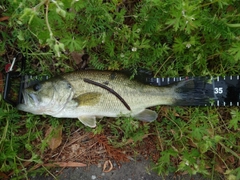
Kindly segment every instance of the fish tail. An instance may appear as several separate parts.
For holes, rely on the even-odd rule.
[[[186,80],[178,82],[177,84],[173,86],[175,91],[176,95],[175,101],[173,105],[182,106],[205,106],[208,104],[210,104],[213,91],[207,86],[207,84],[205,80],[197,79],[188,79],[190,80]]]

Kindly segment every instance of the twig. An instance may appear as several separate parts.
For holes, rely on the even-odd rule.
[[[33,8],[34,11],[38,10],[40,7],[46,3],[48,3],[48,0],[42,0],[41,2],[34,7]]]
[[[227,169],[229,169],[228,165],[226,163],[218,153],[213,150],[212,151],[217,157],[218,155],[218,157],[223,163]]]
[[[91,134],[89,133],[84,134],[86,135],[80,136],[78,138],[74,139],[68,143],[65,147],[67,147],[74,143],[75,142],[86,137],[87,136],[91,136]]]
[[[55,158],[58,159],[66,145],[68,140],[69,140],[69,137],[68,137],[61,149],[57,157]]]
[[[155,78],[156,76],[162,68],[166,63],[172,56],[174,54],[171,54],[160,67],[154,75]]]
[[[52,174],[44,165],[41,166],[55,179],[57,179],[57,177]]]
[[[49,23],[48,16],[48,10],[49,6],[47,2],[46,5],[46,11],[45,16],[46,20],[46,24],[50,34],[50,38],[53,39],[54,39],[52,31]]]
[[[69,139],[69,135],[68,137],[60,151],[60,152],[56,158],[57,160],[61,154],[63,150],[66,146],[67,143]],[[72,133],[72,134],[77,132],[81,129],[79,127],[77,130]],[[78,140],[78,139],[77,138],[77,140]],[[69,144],[68,143],[68,145],[69,145]]]
[[[181,129],[177,123],[175,122],[170,118],[166,116],[166,118],[176,125],[178,128],[180,132],[180,140],[183,136],[183,134]]]
[[[219,142],[219,143],[225,150],[229,152],[239,160],[240,160],[240,156],[232,150],[223,144],[224,143]]]
[[[157,131],[157,126],[155,124],[155,129],[157,134],[157,138],[159,142],[161,150],[162,151],[164,151],[163,144],[162,146],[162,142],[158,129]]]
[[[208,6],[217,2],[219,1],[217,0],[214,1],[209,3],[206,3],[202,5],[198,6],[198,8],[202,8],[203,7]]]

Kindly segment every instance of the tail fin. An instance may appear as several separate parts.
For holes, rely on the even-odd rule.
[[[211,99],[215,98],[214,97],[214,94],[208,83],[204,80],[198,79],[189,79],[191,80],[186,80],[178,82],[175,86],[175,91],[177,94],[174,105],[185,106],[205,106],[211,104]]]

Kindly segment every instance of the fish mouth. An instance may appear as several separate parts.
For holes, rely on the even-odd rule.
[[[27,95],[25,92],[22,92],[22,99],[20,104],[26,104],[28,100]]]
[[[39,103],[39,101],[36,95],[31,93],[27,94],[29,96],[27,96],[29,101],[33,103],[31,104],[35,104],[36,107]]]
[[[25,92],[21,94],[23,94],[22,104],[26,105],[29,104],[34,104],[36,107],[39,103],[39,101],[36,95],[32,93],[29,93]]]

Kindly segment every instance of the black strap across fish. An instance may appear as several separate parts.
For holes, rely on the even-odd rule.
[[[197,91],[189,96],[194,97],[195,101],[181,102],[176,105],[181,106],[240,106],[240,82],[239,75],[234,76],[214,77],[170,77],[158,78],[152,77],[152,75],[148,73],[139,73],[135,78],[143,83],[148,84],[154,86],[167,86],[171,85],[180,81],[185,81],[190,79],[194,81],[194,89]],[[19,58],[17,55],[16,60],[18,62],[21,70],[17,72],[13,71],[14,62],[9,70],[6,74],[3,98],[6,102],[15,106],[22,102],[22,93],[23,89],[31,85],[33,85],[39,82],[39,79],[36,75],[35,77],[24,74],[25,68],[25,60],[23,56]],[[15,100],[13,100],[11,95],[12,83],[16,78],[19,83],[19,89],[17,93],[18,98]],[[127,109],[131,109],[130,108],[127,103],[113,90],[106,86],[100,86],[105,89],[112,93],[121,100]],[[201,101],[202,97],[199,95],[204,96],[210,100],[209,102]],[[96,85],[96,82],[93,82],[85,79],[86,83],[91,83]],[[49,77],[41,77],[41,80],[45,80]]]

